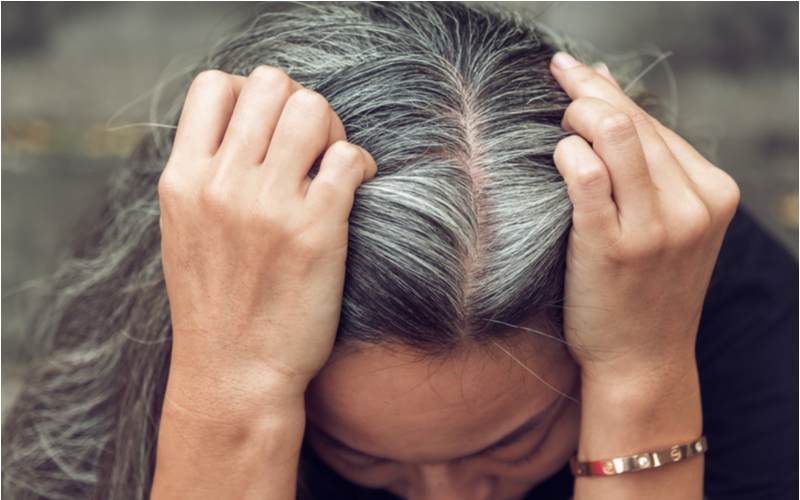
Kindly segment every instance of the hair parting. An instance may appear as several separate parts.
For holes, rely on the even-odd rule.
[[[548,71],[554,52],[568,51],[587,64],[595,62],[591,51],[522,16],[490,6],[444,2],[335,3],[299,4],[257,16],[214,47],[208,57],[187,73],[192,77],[210,68],[245,77],[261,64],[280,68],[300,84],[325,96],[344,125],[348,140],[370,152],[379,167],[377,177],[357,189],[351,215],[345,283],[337,343],[344,349],[364,343],[411,347],[422,355],[447,354],[468,341],[491,349],[492,343],[519,364],[523,364],[497,342],[520,332],[517,326],[543,320],[560,327],[566,249],[572,210],[565,184],[552,160],[556,144],[567,135],[559,125],[570,100]],[[154,89],[149,123],[122,125],[151,127],[148,134],[113,180],[100,224],[78,253],[55,276],[57,282],[28,337],[38,355],[27,372],[19,398],[6,419],[2,451],[2,492],[15,499],[147,499],[152,484],[159,419],[170,365],[171,343],[170,309],[161,264],[157,183],[170,154],[182,106],[174,104],[163,114],[157,113],[167,80]],[[619,77],[620,84],[637,99],[638,82]],[[531,334],[565,342],[544,332],[522,328]]]

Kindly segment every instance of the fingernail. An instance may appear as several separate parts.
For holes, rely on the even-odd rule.
[[[598,62],[591,67],[596,70],[599,69],[603,69],[610,72],[609,68],[608,67],[605,63],[601,62]]]
[[[554,56],[552,61],[555,67],[562,70],[566,70],[571,69],[581,64],[570,55],[564,52],[559,52]]]

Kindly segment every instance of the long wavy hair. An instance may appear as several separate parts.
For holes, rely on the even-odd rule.
[[[246,76],[259,65],[277,66],[302,85],[323,94],[343,122],[349,140],[370,152],[378,164],[378,176],[357,190],[351,217],[345,288],[337,342],[402,343],[424,352],[443,353],[469,338],[482,342],[507,335],[510,325],[523,326],[543,317],[558,323],[571,210],[566,187],[553,162],[554,146],[566,135],[559,123],[570,100],[548,72],[554,52],[564,50],[589,63],[589,50],[557,36],[534,21],[486,6],[426,2],[416,3],[310,4],[257,16],[217,46],[192,74],[211,68]],[[175,128],[154,128],[115,177],[101,224],[74,258],[59,271],[58,283],[30,334],[39,351],[25,377],[23,390],[6,421],[2,444],[2,492],[13,499],[147,499],[153,479],[159,418],[169,372],[171,345],[170,312],[161,263],[157,182],[171,151]],[[177,125],[180,106],[164,115],[162,123]]]

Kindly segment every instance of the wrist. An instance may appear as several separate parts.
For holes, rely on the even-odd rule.
[[[170,370],[161,418],[176,422],[201,434],[207,431],[218,433],[224,431],[231,435],[257,433],[263,429],[267,432],[274,427],[285,427],[304,423],[305,417],[304,391],[287,386],[280,380],[262,378],[256,381],[253,377],[237,376],[223,382],[217,377],[201,378],[188,372],[184,372],[173,366]]]
[[[195,397],[176,396],[168,388],[162,408],[161,425],[167,422],[175,424],[202,437],[213,434],[221,437],[228,436],[241,436],[271,432],[276,429],[287,431],[295,427],[302,434],[304,428],[305,414],[304,402],[302,398],[280,399],[273,397],[266,397],[257,401],[242,401],[231,395],[211,401]]]
[[[255,423],[264,418],[304,412],[304,394],[311,378],[272,369],[262,360],[239,357],[228,359],[203,352],[198,353],[188,349],[180,349],[176,344],[172,351],[164,404],[164,411],[175,410],[181,412],[181,418],[210,421],[214,425],[241,422]]]
[[[694,342],[687,341],[678,346],[653,345],[646,348],[640,348],[611,353],[603,353],[598,356],[593,356],[579,362],[583,387],[601,391],[610,390],[617,392],[621,390],[647,392],[651,386],[661,387],[678,382],[687,382],[696,377],[697,367],[694,346]]]
[[[653,372],[637,377],[590,381],[582,386],[582,403],[581,426],[577,458],[581,463],[662,451],[698,439],[702,432],[702,414],[696,364],[675,372],[668,375],[655,376]],[[696,456],[678,463],[642,471],[605,477],[576,477],[574,499],[579,500],[618,500],[624,498],[702,498],[704,456]]]
[[[246,419],[239,413],[236,418],[215,419],[182,407],[174,402],[165,399],[158,433],[156,467],[152,498],[263,498],[265,491],[287,491],[286,498],[293,497],[297,470],[305,426],[305,412],[303,406],[287,405],[280,409]]]
[[[702,414],[699,383],[696,364],[692,363],[682,369],[671,372],[651,372],[627,379],[592,380],[582,384],[582,414],[579,459],[585,461],[658,450],[698,438],[702,432]]]

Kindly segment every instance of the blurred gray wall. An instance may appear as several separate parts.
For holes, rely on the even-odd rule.
[[[154,88],[159,79],[177,72],[205,53],[218,38],[258,8],[272,8],[245,3],[90,3],[2,2],[2,285],[3,409],[11,402],[24,355],[21,341],[26,305],[69,252],[70,245],[84,233],[80,222],[96,205],[110,173],[142,130],[135,127],[107,133],[105,122],[128,104],[134,104],[111,123],[113,127],[147,120],[149,99],[133,102]],[[734,177],[742,189],[742,203],[796,255],[798,244],[798,4],[794,2],[634,3],[585,3],[503,2],[506,6],[530,13],[556,29],[587,40],[604,53],[613,54],[656,48],[674,53],[667,61],[676,77],[679,124],[697,137],[716,140],[718,165]],[[669,92],[664,66],[657,66],[644,79],[659,92]],[[645,64],[655,59],[644,55]]]

